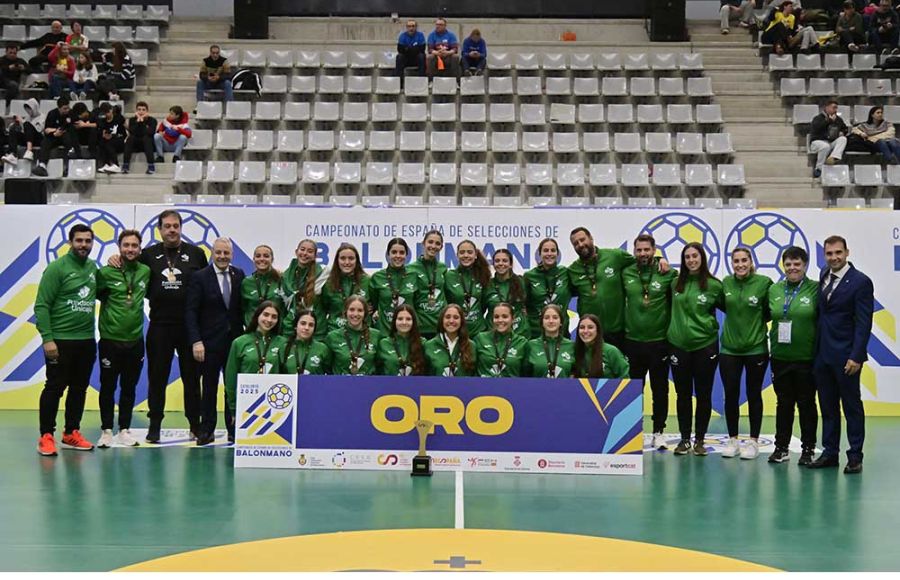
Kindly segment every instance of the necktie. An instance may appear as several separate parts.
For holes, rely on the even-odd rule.
[[[227,270],[221,273],[223,277],[222,291],[223,300],[227,308],[230,304],[230,296],[231,292],[230,283],[230,278]]]
[[[830,273],[830,280],[824,291],[826,295],[826,301],[830,301],[831,296],[835,288],[838,277],[834,273]]]

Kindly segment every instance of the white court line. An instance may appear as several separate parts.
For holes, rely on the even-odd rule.
[[[455,529],[465,529],[464,506],[464,488],[463,471],[455,471]]]

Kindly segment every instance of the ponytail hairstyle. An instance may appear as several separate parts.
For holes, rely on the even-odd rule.
[[[697,250],[700,254],[701,262],[698,277],[699,286],[704,292],[707,288],[708,279],[712,276],[709,270],[706,253],[702,245],[697,242],[690,242],[683,247],[680,258],[681,262],[681,266],[674,290],[679,293],[684,292],[685,287],[689,274],[689,270],[685,264],[685,255],[687,251],[692,248]]]
[[[259,244],[254,250],[254,255],[259,248],[263,248],[268,249],[270,254],[272,258],[272,263],[270,267],[269,275],[273,278],[274,281],[280,284],[282,278],[281,274],[274,266],[274,252],[270,245],[263,244]]]
[[[297,294],[301,296],[305,305],[310,306],[314,303],[315,297],[315,285],[317,277],[315,273],[318,248],[317,244],[312,239],[304,239],[299,242],[297,247],[298,249],[304,244],[312,244],[314,251],[314,256],[312,264],[308,268],[307,274],[304,286],[302,289],[298,287],[296,290]],[[299,271],[301,267],[298,260],[294,283],[298,282]]]
[[[552,310],[556,312],[560,319],[560,324],[559,337],[565,337],[568,330],[562,327],[563,319],[563,313],[562,308],[558,305],[554,303],[549,303],[551,304],[547,304],[541,309],[539,317],[541,328],[541,337],[544,337],[543,320],[544,316],[547,310]]]
[[[390,266],[390,251],[395,245],[399,245],[403,247],[405,251],[407,260],[411,254],[409,246],[407,242],[402,238],[396,237],[389,240],[386,247],[385,258],[388,263],[388,268],[392,267]],[[405,268],[405,262],[404,265]]]
[[[469,244],[475,249],[475,260],[471,267],[474,279],[484,288],[488,287],[491,277],[490,267],[484,255],[471,240],[466,239],[460,242],[457,246],[457,253],[464,244]]]
[[[351,275],[353,280],[354,287],[359,285],[364,273],[361,263],[360,255],[356,247],[348,243],[342,243],[335,254],[335,260],[330,270],[327,280],[327,286],[334,291],[339,291],[341,288],[341,283],[342,273],[339,266],[339,258],[341,253],[345,251],[352,251],[355,257],[356,262],[354,271]]]
[[[295,321],[295,327],[288,340],[283,354],[282,365],[286,361],[289,354],[293,349],[297,341],[296,324],[305,316],[311,316],[318,327],[318,320],[314,311],[310,309],[302,309],[297,314]],[[310,338],[314,341],[314,336]]]
[[[363,307],[364,313],[361,332],[362,332],[364,344],[370,344],[370,330],[365,318],[366,315],[370,312],[368,303],[364,298],[355,294],[348,297],[344,302],[343,313],[345,320],[347,317],[347,313],[350,305],[356,302],[360,303]]]
[[[460,328],[458,332],[458,341],[460,356],[460,366],[469,374],[473,374],[476,369],[474,351],[469,335],[466,324],[465,314],[459,305],[451,303],[444,307],[439,314],[437,324],[437,331],[438,335],[442,335],[447,334],[444,325],[444,317],[447,311],[451,309],[456,310],[460,318]]]
[[[431,229],[424,235],[423,240],[423,247],[425,241],[430,237],[434,235],[438,236],[441,242],[442,249],[444,243],[444,239],[443,235],[440,230],[436,229]]]
[[[502,248],[494,251],[494,258],[499,254],[504,254],[509,258],[510,264],[509,280],[510,286],[510,290],[508,298],[509,301],[515,304],[522,304],[525,300],[525,292],[521,276],[515,273],[512,253],[507,248]]]
[[[744,246],[738,246],[732,250],[732,257],[738,253],[745,253],[749,259],[750,265],[748,277],[753,275],[756,271],[754,259],[753,255],[750,249]]]
[[[267,308],[273,308],[279,315],[276,325],[269,331],[269,336],[277,336],[280,331],[281,319],[280,313],[275,303],[269,300],[265,300],[258,305],[253,314],[247,327],[246,332],[248,334],[256,332],[258,328],[258,320],[263,311]]]
[[[407,312],[411,315],[413,323],[408,335],[409,347],[409,359],[412,369],[412,374],[418,376],[422,376],[426,374],[426,364],[424,350],[418,325],[416,313],[413,307],[408,304],[401,304],[394,309],[391,326],[389,334],[393,339],[398,335],[396,324],[397,314],[401,312]]]
[[[575,364],[573,368],[573,376],[576,378],[601,378],[604,372],[603,359],[603,333],[599,318],[592,314],[585,314],[579,321],[579,329],[583,321],[587,320],[591,321],[596,325],[597,331],[597,337],[592,344],[588,345],[582,340],[580,332],[576,332],[576,338],[574,350],[575,356]],[[586,372],[588,376],[581,376]]]
[[[492,326],[492,332],[496,331],[493,327],[493,316],[498,308],[505,308],[509,311],[511,319],[514,317],[514,309],[509,303],[505,302],[500,302],[495,305],[491,310]],[[512,334],[512,323],[511,323],[509,332]]]
[[[555,247],[557,251],[557,264],[559,263],[560,255],[559,248],[558,244],[556,240],[552,238],[543,238],[539,243],[537,251],[538,255],[537,254],[538,267],[543,268],[543,262],[541,256],[542,250],[545,244],[552,243]]]

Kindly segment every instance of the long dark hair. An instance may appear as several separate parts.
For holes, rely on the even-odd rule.
[[[521,304],[525,301],[525,294],[521,276],[520,276],[514,272],[514,265],[512,253],[508,249],[502,248],[495,251],[493,255],[495,258],[497,254],[503,254],[507,255],[510,261],[510,270],[509,274],[510,292],[508,298],[510,302]],[[498,279],[496,273],[495,274],[495,279]]]
[[[423,346],[417,320],[416,312],[412,306],[408,304],[401,304],[394,309],[390,332],[391,338],[395,338],[398,333],[396,325],[397,314],[401,312],[408,312],[412,317],[413,324],[408,334],[409,348],[409,359],[412,369],[412,374],[419,376],[425,375],[426,364]]]
[[[282,279],[281,273],[275,268],[274,263],[274,251],[269,245],[263,244],[259,244],[254,250],[254,255],[257,249],[262,248],[268,249],[272,258],[272,263],[268,273],[276,282],[280,283]]]
[[[411,252],[408,243],[402,238],[396,237],[389,240],[386,247],[385,258],[388,263],[387,267],[391,267],[390,260],[390,251],[393,246],[398,245],[402,246],[404,248],[407,258],[409,258]]]
[[[86,51],[80,53],[79,59],[76,59],[76,70],[90,70],[93,68],[93,64],[90,53]],[[85,60],[84,64],[80,63],[80,57],[85,56]]]
[[[370,312],[368,302],[361,296],[355,294],[350,296],[345,300],[343,308],[343,315],[346,320],[347,318],[347,312],[350,305],[355,302],[359,302],[363,305],[364,313],[362,324],[362,332],[364,344],[370,344],[370,329],[365,319],[365,315]],[[346,325],[350,325],[348,321]]]
[[[121,42],[117,41],[112,43],[112,68],[116,71],[121,71],[123,68],[125,60],[127,56],[127,51],[125,45]]]
[[[564,329],[562,325],[564,317],[562,308],[558,305],[554,303],[551,303],[546,305],[541,309],[539,317],[541,329],[541,336],[544,337],[543,321],[544,315],[547,310],[554,310],[557,314],[559,316],[561,325],[559,331],[559,337],[565,337],[568,332],[568,329]]]
[[[475,250],[475,260],[471,267],[474,279],[485,289],[489,285],[491,277],[490,267],[484,255],[478,247],[470,240],[466,239],[457,244],[457,255],[461,246],[465,244],[470,244]]]
[[[870,109],[868,115],[867,122],[868,126],[873,124],[873,118],[876,111],[880,110],[884,111],[882,106],[875,106],[871,108]]]
[[[589,345],[582,340],[580,333],[576,331],[576,338],[574,350],[575,356],[575,364],[573,368],[573,376],[576,378],[602,378],[604,370],[602,353],[604,344],[602,327],[599,318],[592,314],[585,314],[580,318],[578,326],[580,330],[581,321],[590,320],[597,326],[597,337],[593,343]],[[586,371],[588,377],[579,376]],[[588,358],[590,362],[589,368],[585,363]]]
[[[495,305],[491,310],[492,328],[495,331],[493,327],[493,318],[494,314],[498,308],[505,308],[509,311],[511,319],[513,318],[514,314],[514,310],[511,304],[504,302],[500,302]],[[512,333],[512,322],[511,320],[509,332]]]
[[[297,248],[305,243],[309,243],[313,245],[315,249],[314,256],[312,264],[308,267],[308,271],[303,289],[297,288],[295,291],[303,297],[303,303],[307,305],[313,305],[315,298],[315,283],[317,278],[316,273],[316,260],[318,249],[318,245],[312,239],[304,239],[299,242]],[[302,266],[300,264],[298,259],[295,275],[296,276]],[[295,277],[295,282],[297,281]]]
[[[339,257],[341,253],[346,250],[352,251],[355,257],[356,261],[355,269],[351,275],[353,280],[354,286],[358,286],[365,272],[361,265],[360,255],[356,247],[348,243],[342,243],[335,254],[335,258],[334,263],[331,268],[327,280],[327,286],[334,291],[339,291],[341,288],[341,281],[342,273],[339,266]]]
[[[253,314],[247,327],[246,333],[253,333],[257,331],[258,327],[258,319],[262,312],[267,308],[272,307],[279,315],[276,325],[267,333],[272,336],[273,336],[278,334],[280,330],[281,318],[280,314],[276,305],[273,301],[265,300],[258,305]]]
[[[695,242],[690,242],[683,247],[681,254],[681,266],[674,290],[679,293],[684,291],[687,279],[689,275],[689,271],[685,263],[685,255],[688,249],[695,249],[700,253],[701,261],[698,277],[699,286],[704,292],[707,288],[708,279],[712,277],[708,267],[707,256],[702,244]]]
[[[552,243],[556,247],[557,253],[557,264],[559,263],[560,255],[558,243],[555,239],[551,238],[544,238],[539,242],[538,249],[538,267],[543,268],[544,266],[541,256],[543,246],[547,243]]]
[[[460,328],[458,332],[458,341],[460,356],[460,362],[462,367],[467,373],[471,374],[475,372],[475,363],[474,350],[472,346],[466,324],[465,314],[459,305],[451,303],[444,307],[439,314],[437,324],[437,331],[438,335],[445,335],[446,331],[444,325],[444,317],[447,311],[452,308],[456,310],[460,317]]]
[[[296,327],[296,323],[299,323],[302,317],[307,316],[311,316],[318,327],[318,320],[313,310],[309,309],[302,309],[297,314],[295,321],[295,327],[294,331],[289,338],[283,354],[282,365],[286,361],[289,354],[293,349],[297,341]],[[311,343],[315,337],[311,335]],[[314,326],[313,333],[316,331]]]

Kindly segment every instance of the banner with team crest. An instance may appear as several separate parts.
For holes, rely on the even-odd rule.
[[[421,418],[435,423],[425,442],[435,470],[641,475],[642,471],[642,382],[626,380],[611,380],[334,376],[261,375],[240,374],[237,387],[235,467],[323,469],[409,470],[420,443],[415,424]]]
[[[869,360],[862,372],[863,397],[868,414],[900,415],[900,351],[895,313],[900,312],[900,294],[894,291],[900,281],[900,214],[891,211],[867,210],[709,210],[518,208],[333,208],[242,206],[179,206],[184,220],[183,237],[208,251],[217,236],[228,236],[234,241],[235,265],[251,272],[254,246],[264,243],[273,247],[276,267],[286,268],[300,239],[313,239],[319,244],[318,262],[330,269],[340,243],[351,242],[359,249],[363,267],[370,273],[386,266],[385,247],[389,238],[404,237],[413,249],[413,259],[422,253],[421,239],[433,227],[443,232],[445,245],[440,258],[450,267],[456,266],[456,244],[470,238],[489,258],[497,248],[506,248],[513,254],[514,271],[520,273],[537,265],[537,245],[546,237],[558,239],[563,265],[577,258],[568,240],[572,227],[588,226],[598,247],[630,249],[633,238],[643,231],[655,236],[661,254],[678,268],[681,248],[689,241],[701,242],[708,252],[710,268],[720,278],[730,273],[729,253],[740,244],[751,249],[759,272],[778,280],[784,276],[777,258],[785,247],[798,244],[811,255],[810,276],[816,278],[825,264],[822,240],[835,232],[848,238],[852,262],[874,280],[876,304],[875,323],[869,345]],[[66,234],[73,223],[90,224],[97,235],[92,257],[102,264],[116,251],[116,237],[125,227],[142,231],[145,245],[160,240],[155,221],[163,206],[101,205],[95,206],[5,206],[0,217],[5,235],[0,251],[0,408],[35,409],[44,375],[44,359],[34,321],[33,304],[40,275],[47,263],[67,252]],[[170,409],[176,409],[181,400],[177,364],[170,374]],[[764,394],[766,414],[774,414],[774,399],[768,380]],[[713,403],[715,411],[723,411],[722,388],[716,385]],[[138,404],[146,400],[146,373],[138,386]],[[87,408],[96,408],[96,391],[91,389]],[[99,384],[96,370],[90,384],[96,388]]]

